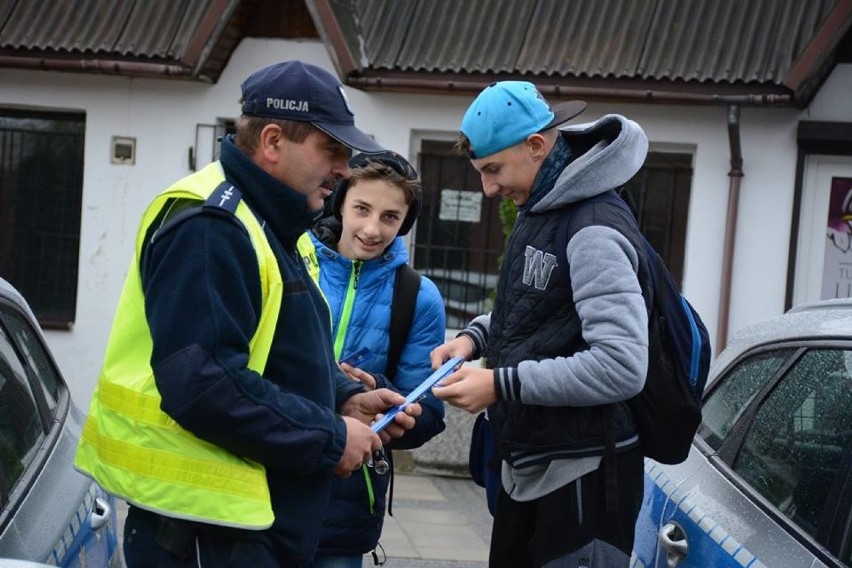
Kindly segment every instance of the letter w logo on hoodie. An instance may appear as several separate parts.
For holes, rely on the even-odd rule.
[[[553,269],[556,265],[556,257],[549,253],[544,253],[527,245],[525,251],[525,264],[523,278],[523,284],[528,285],[533,284],[537,289],[542,290],[546,289]]]

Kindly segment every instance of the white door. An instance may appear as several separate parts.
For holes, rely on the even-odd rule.
[[[811,155],[807,158],[804,177],[794,282],[793,304],[796,305],[811,301],[841,297],[852,297],[852,157]]]

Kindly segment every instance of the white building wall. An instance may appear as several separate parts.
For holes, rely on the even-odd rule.
[[[72,331],[48,331],[48,340],[78,402],[86,406],[95,384],[115,307],[131,256],[138,220],[151,197],[189,172],[187,152],[194,145],[196,124],[237,117],[241,81],[253,70],[284,59],[300,58],[335,72],[324,46],[317,42],[248,39],[239,45],[216,86],[177,81],[0,69],[0,105],[86,112],[85,170],[77,320]],[[743,109],[741,117],[745,176],[742,180],[730,320],[730,331],[783,311],[796,154],[795,129],[800,113],[791,109]],[[615,111],[638,121],[647,131],[653,148],[693,152],[694,172],[686,252],[685,292],[701,313],[714,339],[716,330],[730,169],[725,107],[700,107],[593,103],[582,117],[587,121]],[[413,158],[422,138],[453,138],[470,96],[369,93],[348,89],[358,125],[387,147]],[[138,145],[135,166],[110,165],[109,146],[112,135],[135,137]],[[819,109],[831,109],[843,86],[824,100],[820,99]]]
[[[839,64],[828,78],[812,101],[803,118],[804,120],[852,122],[852,96],[852,64]]]

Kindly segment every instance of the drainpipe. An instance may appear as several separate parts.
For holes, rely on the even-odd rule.
[[[729,322],[732,271],[740,189],[740,183],[743,176],[742,167],[743,163],[740,139],[740,107],[731,103],[728,107],[728,116],[727,120],[730,151],[729,192],[724,247],[720,298],[718,316],[718,327],[715,348],[716,356],[724,349],[727,343]]]

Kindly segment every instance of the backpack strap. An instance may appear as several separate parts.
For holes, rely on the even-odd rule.
[[[650,313],[654,287],[649,286],[649,280],[653,282],[651,259],[647,258],[646,240],[639,231],[635,205],[626,191],[619,188],[583,200],[569,206],[566,212],[567,218],[557,235],[558,257],[558,265],[563,267],[565,277],[570,280],[570,269],[565,261],[565,253],[568,243],[574,235],[584,228],[595,225],[607,227],[617,231],[629,241],[638,254],[638,267],[637,276],[648,313]],[[613,404],[601,405],[601,423],[604,439],[604,453],[602,457],[602,468],[604,479],[605,508],[607,512],[618,511],[618,487],[617,464],[618,458],[616,450],[613,411]],[[609,204],[609,208],[598,208],[598,204]]]
[[[391,308],[391,314],[389,334],[389,349],[386,370],[386,375],[390,380],[395,376],[402,350],[408,339],[414,316],[416,300],[420,286],[421,275],[408,264],[402,264],[396,269]]]

